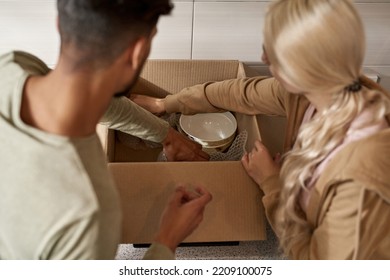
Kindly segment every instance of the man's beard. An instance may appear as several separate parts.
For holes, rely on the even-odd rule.
[[[138,75],[134,77],[134,78],[123,91],[118,92],[114,94],[114,98],[129,97],[131,93],[131,89],[133,88],[136,83],[138,79]]]
[[[137,82],[138,80],[144,65],[146,60],[146,58],[145,58],[140,67],[137,69],[135,74],[133,78],[128,84],[125,88],[125,89],[121,91],[114,94],[114,98],[119,98],[125,96],[125,97],[129,97],[131,93],[131,90]]]

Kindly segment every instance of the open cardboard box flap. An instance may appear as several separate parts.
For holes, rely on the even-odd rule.
[[[216,242],[262,240],[266,239],[265,228],[265,217],[261,199],[262,194],[258,187],[247,174],[239,161],[215,162],[155,162],[161,149],[135,150],[118,141],[117,132],[99,126],[98,132],[106,151],[110,169],[118,187],[123,213],[123,226],[122,243],[144,244],[150,243],[157,230],[162,212],[175,187],[179,184],[194,186],[201,184],[213,194],[213,200],[207,207],[204,214],[204,220],[199,227],[185,242]],[[250,69],[238,61],[160,60],[149,60],[146,65],[133,92],[142,93],[154,96],[162,96],[175,93],[186,87],[210,81],[217,81],[236,78],[245,78]],[[249,133],[245,149],[250,152],[256,139],[260,139],[259,127],[256,116],[251,116],[235,113],[239,132],[245,130]]]

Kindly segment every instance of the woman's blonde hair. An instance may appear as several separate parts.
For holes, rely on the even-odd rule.
[[[300,192],[305,190],[317,165],[324,160],[331,151],[341,144],[351,123],[363,110],[369,106],[376,112],[374,118],[370,123],[378,121],[389,112],[389,97],[381,92],[369,90],[364,88],[352,90],[348,90],[348,86],[359,80],[361,74],[365,51],[365,37],[363,24],[352,2],[348,0],[279,0],[271,4],[266,15],[264,34],[264,47],[267,53],[268,60],[281,79],[304,93],[320,92],[331,95],[332,101],[330,106],[317,114],[311,121],[300,128],[294,148],[285,155],[281,175],[283,186],[280,205],[280,209],[282,214],[283,232],[280,238],[280,244],[285,253],[294,258],[293,249],[309,243],[313,229],[308,223],[304,213],[299,204],[299,198]]]

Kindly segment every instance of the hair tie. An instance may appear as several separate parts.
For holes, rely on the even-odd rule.
[[[362,86],[359,80],[355,80],[353,83],[345,87],[345,90],[351,92],[357,92],[361,90],[362,88]]]

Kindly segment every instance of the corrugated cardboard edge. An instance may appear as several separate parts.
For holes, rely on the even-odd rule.
[[[98,124],[96,128],[96,132],[99,138],[103,148],[104,153],[106,154],[107,159],[108,163],[114,161],[115,149],[115,131],[110,129],[108,129],[108,127],[104,125]]]

